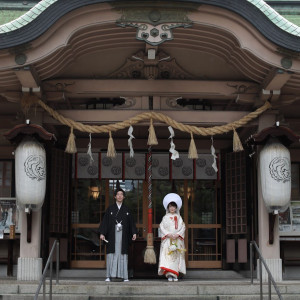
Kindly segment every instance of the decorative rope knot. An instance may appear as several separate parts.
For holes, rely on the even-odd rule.
[[[243,148],[235,129],[242,127],[257,117],[265,111],[272,107],[268,101],[261,107],[238,120],[228,124],[206,128],[193,126],[180,123],[161,113],[153,112],[146,112],[135,116],[125,121],[112,124],[102,125],[89,125],[74,121],[59,114],[46,104],[34,94],[24,93],[21,102],[22,107],[29,109],[31,105],[37,103],[53,117],[61,123],[82,132],[91,133],[107,133],[130,127],[130,126],[145,120],[150,119],[150,123],[148,141],[148,145],[156,145],[158,144],[153,124],[153,118],[183,132],[187,132],[191,134],[206,136],[214,136],[214,135],[227,133],[231,131],[234,133],[233,140],[233,151],[242,151]],[[69,139],[71,139],[70,143],[74,143],[70,151],[76,151],[75,141],[75,137],[73,137],[71,132]],[[191,137],[190,147],[193,147],[193,138]],[[110,134],[109,144],[113,144]],[[66,151],[67,153],[69,148],[67,145]],[[75,152],[68,152],[73,153]]]

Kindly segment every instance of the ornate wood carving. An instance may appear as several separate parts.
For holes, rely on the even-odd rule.
[[[172,28],[182,27],[186,28],[192,26],[192,21],[186,16],[191,8],[187,9],[186,8],[172,7],[163,8],[142,6],[144,7],[138,7],[138,8],[130,6],[131,7],[124,7],[121,9],[122,17],[116,22],[118,26],[124,27],[128,26],[137,28],[136,39],[144,41],[152,46],[156,46],[168,40],[173,40]]]
[[[119,69],[109,75],[109,78],[116,79],[195,79],[194,77],[179,66],[174,58],[172,58],[167,54],[161,51],[157,53],[155,59],[148,59],[147,55],[143,51],[139,51],[139,52],[127,59],[126,63]]]

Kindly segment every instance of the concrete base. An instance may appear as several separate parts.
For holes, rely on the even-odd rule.
[[[17,280],[24,281],[37,281],[41,278],[42,272],[42,258],[31,258],[19,257],[18,259]]]
[[[280,259],[265,259],[267,265],[276,283],[277,282],[281,282],[282,280],[282,260]],[[268,282],[268,274],[263,264],[262,265],[262,281],[264,282]],[[259,280],[260,273],[259,270],[259,260],[257,260],[257,279]]]

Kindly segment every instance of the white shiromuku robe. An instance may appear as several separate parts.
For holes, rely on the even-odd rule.
[[[163,218],[160,224],[161,237],[161,242],[158,273],[160,275],[172,276],[178,279],[179,273],[186,274],[185,253],[184,249],[185,247],[184,243],[185,231],[185,224],[182,219],[180,215],[176,213],[172,214],[168,212]],[[170,249],[169,248],[172,242],[173,241],[166,235],[170,233],[173,234],[178,234],[179,236],[176,240],[172,240],[176,243],[178,249],[182,251],[175,251],[170,253]]]

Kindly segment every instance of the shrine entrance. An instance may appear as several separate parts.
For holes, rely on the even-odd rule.
[[[147,227],[147,210],[148,204],[147,191],[147,182],[143,180],[114,180],[84,179],[73,179],[72,227],[71,268],[105,268],[105,245],[100,243],[97,229],[107,207],[114,202],[113,192],[118,185],[125,190],[126,196],[124,202],[130,209],[134,216],[139,234],[129,256],[133,256],[135,260],[131,260],[131,266],[134,272],[138,272],[142,268],[143,260],[143,251],[146,247]],[[173,192],[178,193],[183,200],[181,214],[186,224],[186,234],[185,243],[187,251],[186,256],[187,268],[221,268],[222,253],[221,248],[220,197],[219,180],[160,180],[152,180],[153,223],[154,239],[155,248],[158,260],[160,240],[158,227],[165,212],[162,202],[163,197],[168,193]],[[150,265],[154,272],[157,271],[157,266]]]

